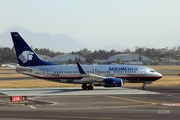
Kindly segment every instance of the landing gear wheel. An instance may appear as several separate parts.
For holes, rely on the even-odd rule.
[[[141,88],[145,90],[146,88],[146,86],[141,86],[143,87]]]
[[[88,85],[88,90],[93,90],[93,85]]]
[[[83,90],[87,90],[88,86],[85,84],[83,84],[82,87]]]

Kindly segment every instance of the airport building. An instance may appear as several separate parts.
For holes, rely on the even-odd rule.
[[[133,65],[151,64],[151,60],[145,56],[138,54],[118,54],[116,55],[115,55],[106,60],[94,60],[94,63],[97,64],[118,64],[116,63],[123,64],[135,64]],[[83,57],[79,55],[66,54],[62,55],[59,55],[54,57],[50,57],[45,55],[39,55],[41,58],[50,62],[52,62],[58,64],[75,64],[77,60],[78,61],[83,64],[86,64],[86,58]]]
[[[41,58],[50,62],[52,62],[58,64],[75,64],[77,61],[81,63],[86,63],[86,58],[83,57],[79,55],[65,54],[64,55],[60,55],[53,57],[54,58],[44,55],[39,55]]]
[[[109,60],[108,58],[106,62],[109,64],[113,64],[117,63],[122,64],[135,64],[139,65],[144,64],[151,64],[151,60],[145,56],[144,55],[136,54],[119,54],[115,55],[109,58]]]
[[[55,60],[51,57],[46,55],[39,55],[40,58],[47,61],[50,61],[51,62]]]

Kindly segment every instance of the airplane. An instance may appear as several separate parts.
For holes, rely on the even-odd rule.
[[[92,90],[94,86],[115,87],[122,87],[124,83],[143,83],[142,89],[146,89],[146,85],[149,84],[161,78],[162,78],[162,74],[159,73],[155,71],[155,70],[145,66],[131,65],[81,65],[80,63],[68,65],[60,65],[46,61],[40,58],[37,54],[26,42],[19,34],[18,32],[11,32],[11,35],[19,65],[16,65],[15,68],[18,73],[26,74],[27,75],[32,76],[35,78],[37,78],[56,82],[65,83],[82,84],[82,89],[85,90]]]

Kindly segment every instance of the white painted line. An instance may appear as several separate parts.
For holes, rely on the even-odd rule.
[[[180,107],[180,103],[165,103],[160,105],[171,106],[175,106]]]
[[[29,106],[33,109],[35,109],[37,108],[31,105]]]
[[[35,101],[39,101],[43,102],[52,103],[51,105],[53,106],[57,104],[58,103],[50,101],[42,100],[38,100],[34,98],[39,98],[44,95],[40,95],[42,96],[37,96],[29,98],[28,99]]]
[[[29,98],[27,99],[33,100],[37,100],[34,98],[38,98],[44,95],[40,95],[38,96],[37,96]]]

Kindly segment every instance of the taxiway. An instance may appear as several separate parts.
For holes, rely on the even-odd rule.
[[[94,119],[98,120],[107,119],[112,119],[116,120],[123,119],[131,119],[135,120],[144,119],[148,120],[157,119],[163,120],[166,119],[172,120],[173,119],[179,119],[180,115],[180,87],[148,87],[147,90],[142,90],[138,87],[132,87],[130,88],[98,88],[94,90],[90,91],[84,91],[79,88],[38,88],[34,89],[30,88],[16,89],[0,89],[0,118],[7,119],[30,119],[28,120],[35,119],[70,119],[68,120],[77,119],[77,120],[84,119]],[[27,95],[27,101],[23,103],[15,104],[9,102],[9,95]]]

